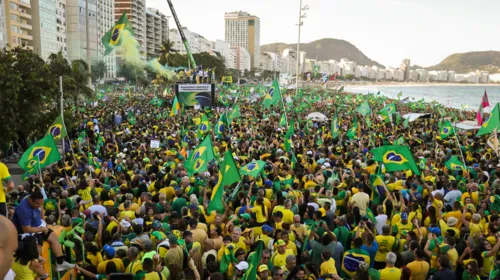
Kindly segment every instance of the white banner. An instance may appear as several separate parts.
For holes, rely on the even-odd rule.
[[[211,84],[179,84],[178,87],[179,92],[211,92]]]

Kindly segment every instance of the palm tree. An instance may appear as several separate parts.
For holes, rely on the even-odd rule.
[[[178,50],[173,49],[173,47],[174,43],[172,41],[168,40],[167,40],[162,43],[162,45],[161,50],[159,54],[160,55],[159,60],[160,64],[165,65],[170,63],[170,59],[169,58],[170,54],[177,53],[178,53]]]
[[[107,67],[103,60],[101,60],[96,63],[97,64],[92,65],[92,77],[94,81],[98,81],[99,82],[102,77],[103,77],[107,70]]]
[[[88,98],[92,97],[93,93],[92,89],[87,86],[88,69],[88,65],[85,61],[81,59],[73,60],[71,64],[70,80],[69,80],[72,84],[72,97],[74,98],[75,106],[76,107],[78,102],[78,98],[81,96]]]
[[[53,53],[48,57],[49,65],[53,74],[58,77],[60,76],[64,76],[71,72],[71,68],[67,60],[62,53],[61,49],[58,53]]]

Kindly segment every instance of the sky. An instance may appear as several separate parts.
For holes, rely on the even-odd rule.
[[[399,66],[403,58],[409,58],[412,65],[429,66],[437,64],[449,55],[456,53],[475,51],[500,50],[500,43],[498,14],[500,7],[500,0],[480,0],[476,1],[464,0],[303,0],[303,6],[309,5],[301,32],[301,42],[305,43],[324,38],[332,38],[346,40],[354,45],[371,59],[387,66]],[[297,43],[298,33],[299,0],[172,0],[181,24],[190,30],[199,34],[210,40],[224,39],[224,12],[245,11],[260,18],[261,22],[261,44],[280,42],[289,43]],[[146,0],[146,6],[157,8],[167,16],[172,15],[166,0]],[[173,17],[170,21],[171,28],[175,28]]]

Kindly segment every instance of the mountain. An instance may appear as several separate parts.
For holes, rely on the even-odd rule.
[[[305,51],[307,59],[316,59],[320,61],[323,61],[331,59],[338,60],[345,58],[355,62],[360,65],[376,66],[386,68],[377,62],[370,59],[357,48],[348,41],[329,38],[325,38],[308,43],[300,43],[300,51]],[[289,48],[296,50],[297,44],[274,43],[261,46],[261,53],[266,52],[282,52],[284,49]]]
[[[456,53],[449,56],[442,61],[437,65],[431,67],[425,68],[428,70],[453,70],[457,73],[466,73],[476,71],[476,70],[487,71],[491,74],[496,73],[500,73],[500,51],[477,51],[479,52]]]

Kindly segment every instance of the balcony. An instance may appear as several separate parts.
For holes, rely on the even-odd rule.
[[[21,9],[19,10],[11,10],[11,14],[12,13],[24,18],[32,20],[30,19],[32,19],[31,15],[26,12],[29,12]]]
[[[31,7],[30,3],[28,3],[21,1],[12,1],[10,2],[14,2],[16,3],[20,6],[31,9]]]

